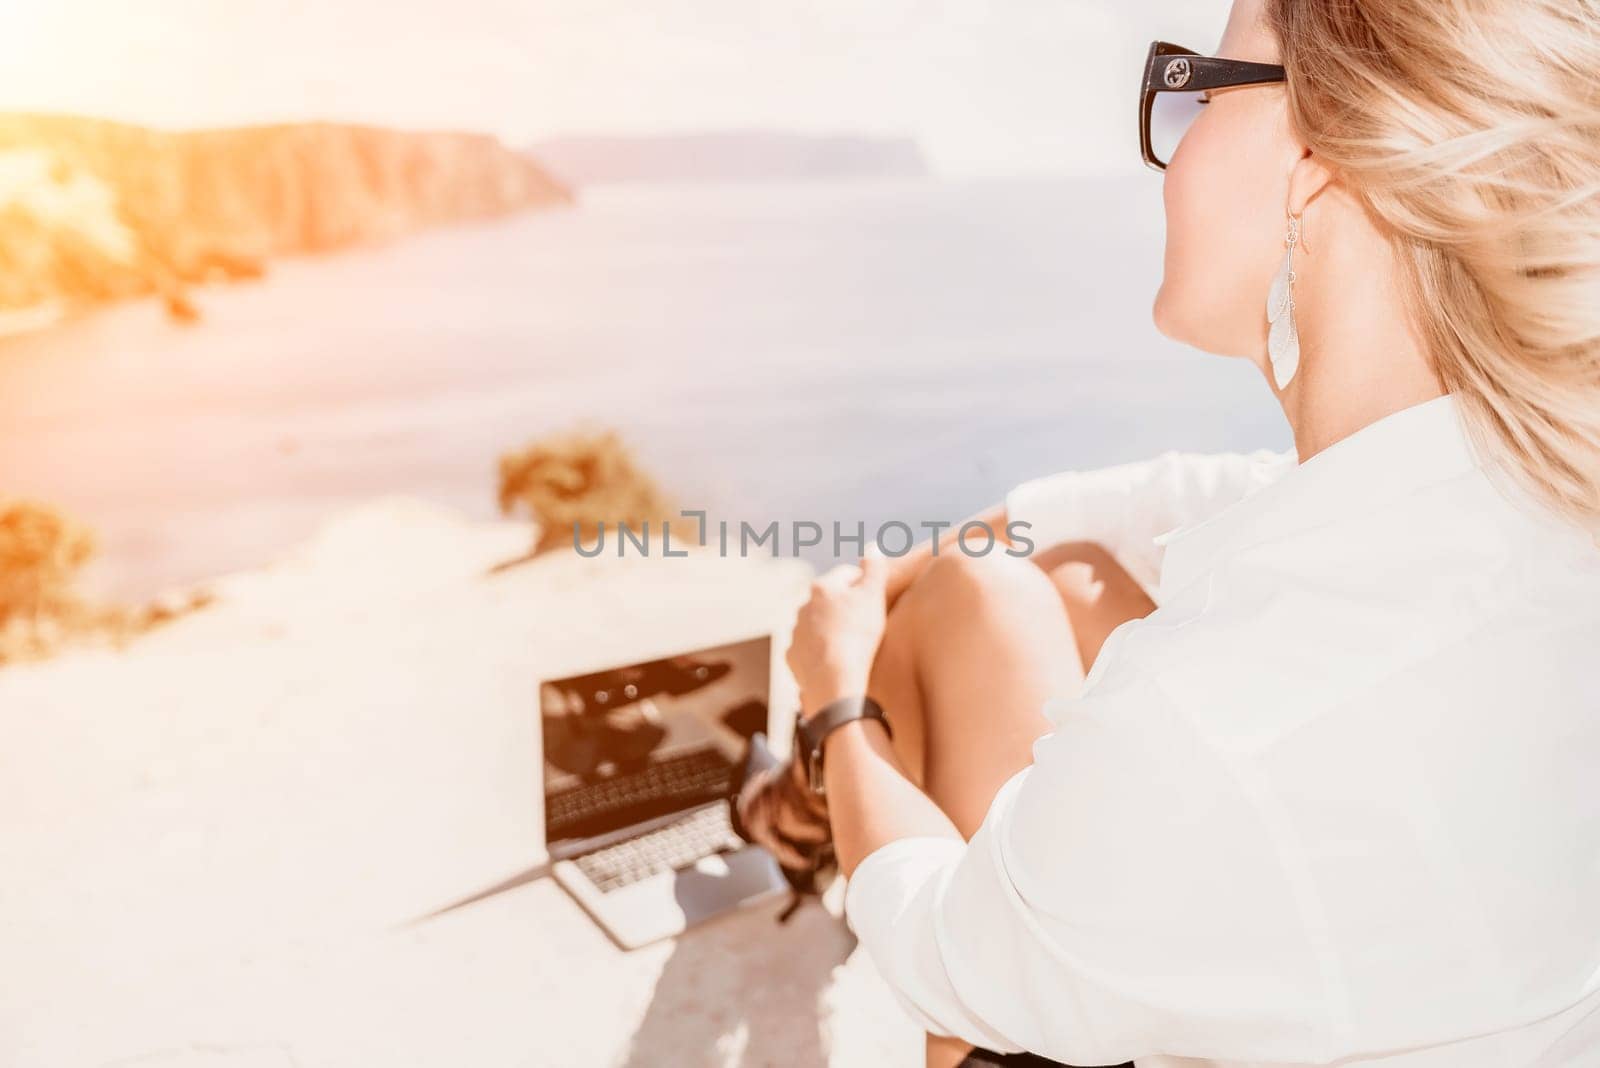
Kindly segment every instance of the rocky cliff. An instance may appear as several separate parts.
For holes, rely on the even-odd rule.
[[[273,255],[330,250],[442,223],[493,216],[571,200],[570,193],[535,162],[486,135],[451,132],[413,132],[324,122],[176,132],[71,116],[0,115],[0,312],[161,292],[182,313],[184,283],[257,274]]]

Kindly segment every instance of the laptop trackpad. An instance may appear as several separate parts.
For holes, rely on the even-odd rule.
[[[690,925],[742,903],[783,890],[787,885],[776,863],[768,852],[758,848],[746,847],[737,851],[715,854],[677,871],[674,878],[673,895],[684,914],[686,925]]]

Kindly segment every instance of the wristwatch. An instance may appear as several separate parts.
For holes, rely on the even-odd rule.
[[[823,741],[833,730],[858,719],[877,719],[887,732],[893,735],[882,707],[869,696],[853,695],[840,698],[826,705],[815,714],[797,722],[797,738],[800,757],[805,763],[810,789],[819,796],[825,793],[823,777]]]

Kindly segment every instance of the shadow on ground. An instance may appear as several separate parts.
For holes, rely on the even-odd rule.
[[[659,1068],[664,1065],[806,1068],[828,1064],[821,1024],[823,993],[857,942],[842,921],[811,900],[782,925],[775,918],[788,901],[774,903],[697,927],[678,939],[656,982],[652,998],[621,1062],[627,1068]]]

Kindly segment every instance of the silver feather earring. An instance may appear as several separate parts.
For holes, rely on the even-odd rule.
[[[1274,379],[1280,392],[1295,375],[1299,363],[1300,345],[1296,321],[1293,288],[1296,277],[1293,266],[1294,251],[1299,241],[1300,217],[1290,213],[1288,231],[1285,243],[1287,250],[1282,264],[1273,281],[1267,300],[1267,316],[1270,326],[1268,346]]]

